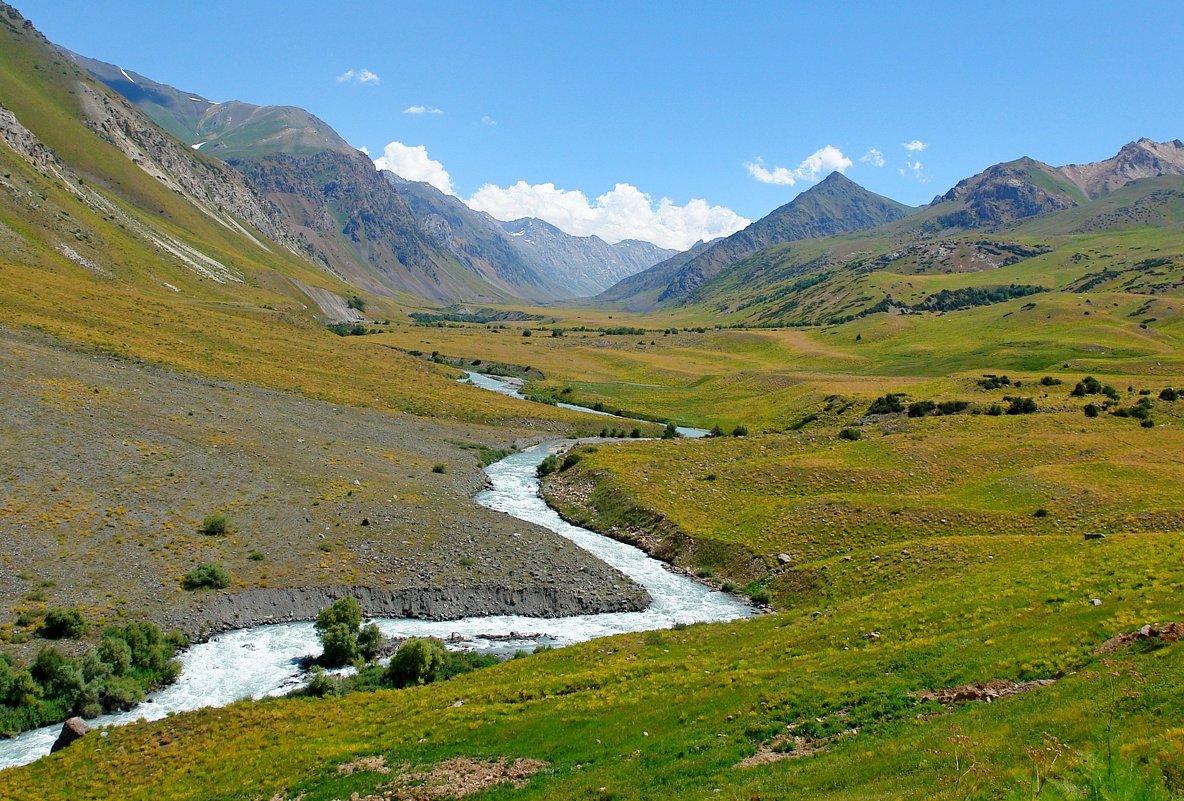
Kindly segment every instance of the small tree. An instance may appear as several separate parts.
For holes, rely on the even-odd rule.
[[[321,664],[330,667],[337,667],[358,661],[362,655],[359,638],[362,615],[360,604],[353,597],[347,596],[338,600],[320,612],[314,624],[322,643],[323,653],[319,660]]]
[[[55,609],[48,612],[39,633],[44,637],[50,639],[77,639],[83,636],[89,626],[80,611],[74,607],[66,609]]]
[[[662,438],[667,439],[678,438],[682,436],[678,431],[676,425],[672,421],[667,423],[665,428],[662,434]]]
[[[230,577],[226,570],[220,566],[212,564],[202,564],[192,569],[182,580],[182,587],[187,590],[214,589],[221,589],[230,585],[231,581]]]
[[[226,534],[230,529],[230,521],[228,517],[221,513],[214,513],[204,517],[198,531],[202,534],[209,536],[220,536]]]
[[[435,638],[409,638],[398,650],[392,658],[385,676],[388,683],[395,687],[404,687],[430,683],[436,679],[445,666],[447,653],[442,641]]]

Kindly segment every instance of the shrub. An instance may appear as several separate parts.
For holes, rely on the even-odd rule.
[[[855,428],[844,428],[839,433],[839,439],[854,441],[862,439],[863,435],[861,431]]]
[[[1045,376],[1040,379],[1040,384],[1044,386],[1054,386],[1063,384],[1062,380],[1061,380],[1051,376]]]
[[[231,528],[229,517],[221,513],[214,513],[204,517],[198,530],[201,534],[209,536],[218,536],[225,535]]]
[[[1034,517],[1039,518],[1046,518],[1049,514],[1048,510],[1044,508],[1038,508],[1034,513]]]
[[[363,299],[356,295],[352,295],[347,302],[347,306],[360,312],[365,310],[365,303]]]
[[[767,606],[771,604],[772,598],[772,592],[766,587],[758,587],[749,592],[749,597],[755,604]]]
[[[747,426],[739,425],[734,428],[732,433],[733,437],[744,437],[748,435],[748,431]]]
[[[50,610],[46,615],[39,633],[43,637],[50,639],[78,639],[86,633],[88,625],[81,612],[75,608]]]
[[[448,466],[444,463],[437,463],[432,467],[432,472],[436,474],[444,474],[448,472]]]
[[[1146,428],[1153,428],[1155,424],[1153,420],[1149,418],[1146,418],[1140,423],[1141,427]]]
[[[723,431],[721,427],[717,424],[709,431],[708,437],[715,438],[723,436]]]
[[[635,427],[630,431],[629,436],[631,438],[641,438],[642,434],[640,428]]]
[[[677,427],[673,422],[668,422],[662,434],[662,438],[665,439],[680,438],[681,434],[678,432]]]
[[[226,570],[220,566],[212,564],[203,564],[194,568],[186,574],[182,581],[182,587],[187,590],[216,589],[221,589],[230,585],[231,581],[230,577]]]
[[[1098,417],[1100,410],[1098,406],[1092,403],[1086,405],[1084,408],[1084,415],[1089,418],[1094,418]]]
[[[363,658],[368,661],[373,659],[378,655],[382,642],[382,637],[381,632],[375,623],[370,623],[361,628],[358,633],[357,639],[359,650]]]
[[[1005,375],[985,374],[982,378],[977,381],[978,385],[984,389],[991,390],[998,389],[1011,384],[1009,377]]]
[[[898,413],[903,412],[905,408],[902,402],[903,395],[898,393],[890,393],[876,399],[868,409],[867,414],[881,414]]]
[[[913,418],[917,418],[922,417],[932,412],[936,409],[936,404],[930,400],[912,402],[908,407],[907,412],[908,417]]]
[[[314,627],[322,641],[323,653],[319,660],[320,664],[329,667],[337,667],[358,661],[362,654],[359,642],[359,629],[362,618],[361,608],[357,600],[348,596],[336,601],[318,614]]]
[[[544,477],[555,472],[559,469],[561,463],[560,458],[556,455],[552,454],[543,459],[536,469],[538,477]]]
[[[522,334],[523,337],[530,337],[532,336],[532,332],[531,330],[527,328],[528,329],[523,329]]]
[[[442,641],[435,638],[417,638],[413,637],[404,642],[392,657],[390,664],[385,675],[386,682],[395,687],[404,687],[430,683],[438,678],[445,665],[447,652]]]
[[[1003,414],[1003,408],[997,404],[993,404],[987,409],[987,414],[991,416],[998,416]]]
[[[579,453],[569,452],[565,456],[559,468],[559,472],[563,472],[577,464],[582,460],[583,456]]]
[[[1180,393],[1175,388],[1168,387],[1159,392],[1159,397],[1161,400],[1174,402],[1180,397]]]
[[[1011,415],[1029,414],[1037,411],[1037,405],[1032,398],[1021,398],[1017,397],[1011,399],[1010,405],[1006,411],[1006,414]]]
[[[966,410],[969,406],[969,402],[958,400],[952,401],[942,401],[937,404],[937,410],[939,414],[944,415],[956,414]]]

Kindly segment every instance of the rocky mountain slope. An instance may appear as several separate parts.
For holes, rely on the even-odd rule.
[[[910,207],[866,190],[840,173],[834,172],[823,181],[739,232],[710,244],[687,260],[682,253],[634,278],[628,285],[634,295],[656,295],[655,303],[666,304],[685,302],[699,286],[711,280],[731,264],[766,248],[786,242],[827,236],[870,228],[901,219],[913,211]],[[604,299],[622,299],[622,289],[613,288],[600,297]]]
[[[1156,142],[1146,137],[1122,146],[1117,156],[1098,162],[1079,165],[1066,165],[1056,170],[1070,180],[1090,198],[1095,199],[1138,179],[1167,175],[1184,175],[1184,143],[1178,139],[1167,142]]]
[[[553,275],[575,296],[589,296],[597,294],[618,282],[674,255],[677,251],[661,248],[651,243],[638,240],[627,240],[611,244],[596,236],[579,237],[568,234],[548,222],[535,218],[524,218],[517,220],[497,223],[509,238],[511,245],[524,256],[541,265],[548,275]]]

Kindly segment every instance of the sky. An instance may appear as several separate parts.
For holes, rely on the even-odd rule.
[[[844,2],[484,2],[279,2],[207,0],[201,3],[73,0],[9,0],[53,42],[211,99],[300,106],[316,114],[381,165],[414,180],[423,180],[502,220],[537,215],[574,234],[646,239],[674,249],[731,232],[784,204],[835,169],[873,191],[913,205],[923,204],[989,165],[1027,155],[1056,165],[1102,160],[1136,138],[1183,139],[1184,19],[1177,2]]]

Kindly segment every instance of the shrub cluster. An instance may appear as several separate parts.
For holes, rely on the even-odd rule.
[[[0,655],[0,732],[12,734],[62,721],[74,715],[93,717],[103,713],[126,710],[143,700],[145,692],[177,679],[181,665],[172,658],[188,642],[178,631],[165,636],[153,623],[134,622],[121,627],[111,627],[105,631],[99,645],[76,657],[65,657],[53,647],[43,648],[29,667],[18,667],[7,655]]]

